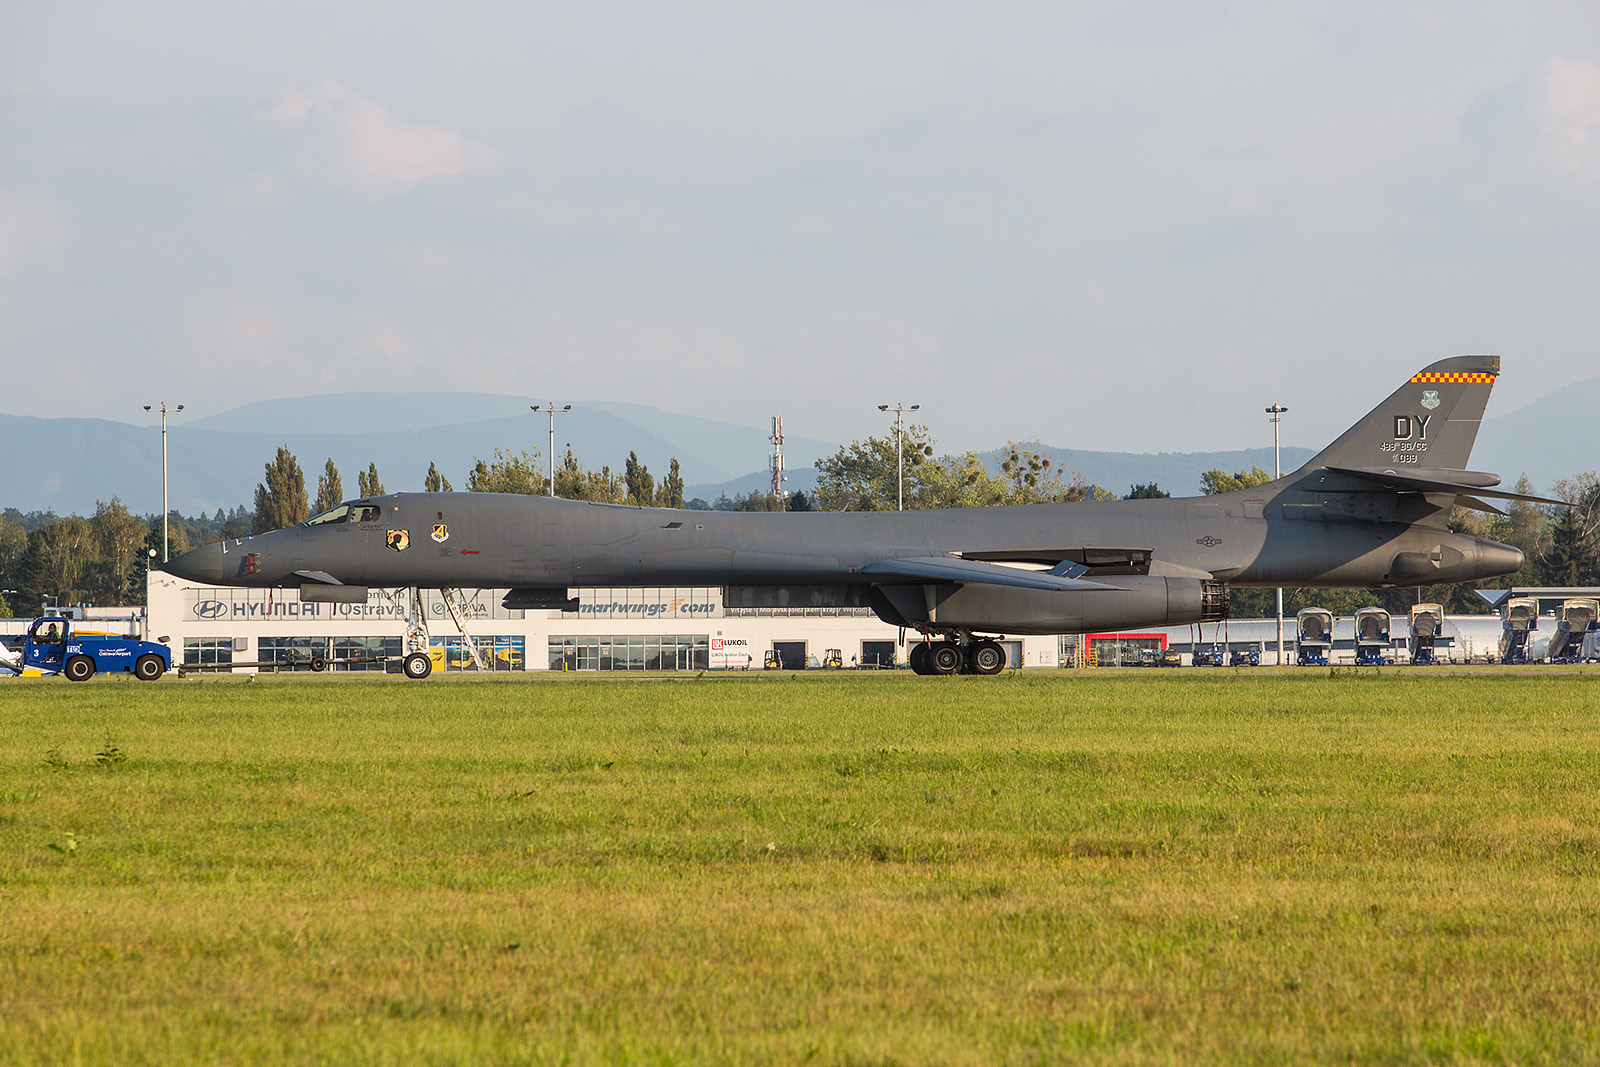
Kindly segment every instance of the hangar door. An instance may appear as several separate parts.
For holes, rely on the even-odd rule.
[[[779,669],[802,670],[806,669],[807,664],[806,653],[806,641],[774,641],[772,647],[778,658],[778,665]]]
[[[887,640],[863,640],[862,645],[862,650],[859,662],[859,666],[863,668],[889,668],[895,665],[895,642]]]

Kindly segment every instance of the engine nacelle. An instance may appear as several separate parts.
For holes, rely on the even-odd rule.
[[[1011,634],[1047,634],[1112,632],[1145,627],[1219,621],[1227,616],[1227,584],[1209,579],[1155,577],[1144,575],[1121,575],[1093,580],[1116,588],[1083,590],[1041,590],[970,583],[959,587],[912,585],[880,588],[873,600],[874,611],[889,624],[918,628],[926,626]]]

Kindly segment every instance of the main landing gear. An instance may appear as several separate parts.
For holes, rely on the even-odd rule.
[[[956,633],[937,640],[926,640],[915,645],[910,652],[909,661],[913,672],[920,675],[976,674],[988,676],[1000,673],[1006,665],[1006,654],[999,642],[991,638],[975,638],[969,633]]]
[[[403,595],[407,598],[407,616],[402,667],[405,677],[416,680],[427,679],[433,669],[427,620],[419,588],[414,587],[391,594],[391,601]],[[466,600],[461,590],[448,588],[440,590],[442,601],[458,630],[479,671],[489,671],[490,665],[466,627]],[[313,669],[321,669],[314,664]]]

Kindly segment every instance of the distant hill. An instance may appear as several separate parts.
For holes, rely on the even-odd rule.
[[[169,419],[169,483],[171,506],[188,515],[250,504],[265,463],[285,444],[301,462],[310,489],[330,456],[340,470],[347,495],[355,492],[356,474],[375,462],[386,489],[420,491],[430,461],[459,489],[476,458],[492,459],[495,448],[544,453],[549,445],[547,416],[528,410],[536,400],[479,394],[351,393],[250,403],[224,413],[181,423]],[[138,513],[160,513],[160,424],[137,426],[103,420],[34,418],[0,414],[0,453],[27,476],[7,479],[0,506],[84,514],[114,496]],[[770,448],[765,430],[623,404],[574,402],[572,411],[555,416],[558,458],[569,442],[580,463],[595,470],[605,465],[620,473],[631,450],[659,480],[677,457],[685,483],[724,483],[764,464]],[[831,442],[789,436],[785,446],[809,460],[837,449]]]
[[[169,480],[172,507],[190,515],[250,504],[265,465],[281,443],[296,453],[311,488],[329,456],[341,470],[347,494],[354,494],[357,472],[374,461],[389,490],[419,490],[431,461],[459,488],[476,457],[491,458],[496,448],[545,452],[548,421],[527,408],[541,399],[468,393],[416,394],[373,392],[260,401],[204,418],[169,422]],[[161,496],[160,437],[157,420],[143,426],[96,419],[53,419],[0,414],[0,450],[9,476],[0,485],[0,507],[87,514],[115,495],[137,513],[159,513]],[[767,430],[629,404],[574,401],[572,412],[556,416],[557,452],[570,443],[581,464],[620,471],[631,449],[659,480],[673,456],[679,460],[688,496],[707,499],[761,490],[769,483]],[[1600,448],[1560,449],[1556,428],[1584,429],[1600,406],[1600,377],[1574,383],[1523,408],[1484,422],[1472,460],[1474,468],[1501,473],[1508,485],[1525,471],[1542,492],[1555,480],[1600,467]],[[1177,496],[1196,493],[1204,470],[1271,469],[1271,448],[1218,452],[1135,454],[1049,447],[1049,455],[1058,466],[1121,496],[1134,484],[1153,482]],[[815,483],[814,460],[835,453],[837,444],[789,435],[784,447],[791,463],[786,488],[810,492]],[[1284,447],[1283,466],[1290,471],[1313,455],[1304,447]]]
[[[1600,469],[1600,448],[1587,435],[1600,419],[1600,376],[1567,385],[1525,407],[1485,421],[1472,453],[1472,468],[1501,474],[1505,485],[1513,485],[1521,473],[1527,473],[1538,493],[1547,493],[1555,480]]]

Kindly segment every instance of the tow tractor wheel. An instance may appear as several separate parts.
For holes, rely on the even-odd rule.
[[[314,672],[320,672],[324,670],[326,666],[325,660],[319,656],[313,656],[310,662],[310,669]]]
[[[957,673],[961,666],[963,657],[961,650],[953,641],[939,641],[932,646],[927,658],[930,673],[938,675],[948,675]]]
[[[147,654],[138,658],[135,664],[134,671],[136,678],[145,681],[153,681],[159,679],[164,672],[165,666],[161,658],[154,654]]]
[[[914,673],[921,675],[930,674],[928,659],[930,647],[927,642],[919,642],[912,647],[909,656],[909,664]]]
[[[92,677],[95,672],[95,663],[90,657],[83,655],[76,655],[71,657],[66,661],[63,672],[70,681],[85,681]]]
[[[420,652],[414,652],[404,658],[403,667],[406,677],[413,679],[423,679],[429,676],[432,670],[432,660],[428,654]]]
[[[1000,673],[1004,668],[1006,660],[1004,649],[996,641],[984,639],[973,643],[968,651],[968,665],[972,673],[988,676]]]

